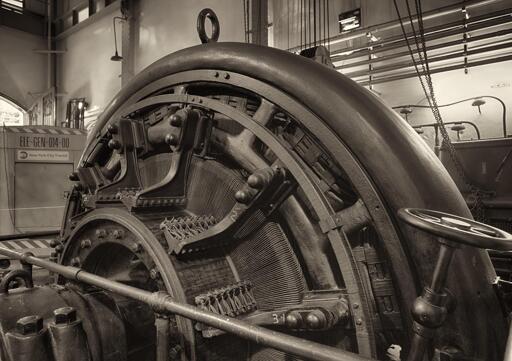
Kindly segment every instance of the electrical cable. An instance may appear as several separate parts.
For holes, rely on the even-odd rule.
[[[316,48],[317,42],[317,0],[314,0],[313,3],[313,22],[314,30],[313,28],[314,34],[314,45]]]
[[[303,8],[304,8],[303,4],[304,0],[300,0],[300,46],[301,52],[303,49]]]
[[[244,37],[245,43],[248,43],[247,38],[247,25],[246,8],[246,0],[242,0],[243,2],[243,9],[244,27]]]
[[[6,183],[7,198],[8,212],[11,222],[13,228],[15,232],[19,231],[15,225],[15,221],[14,208],[11,208],[10,205],[12,200],[11,197],[11,189],[9,180],[7,162],[8,162],[7,153],[7,139],[6,137],[7,129],[4,122],[2,126],[3,127],[2,136],[3,146],[4,168]]]
[[[326,0],[327,4],[327,40],[328,50],[330,54],[330,11],[329,0]]]
[[[470,181],[465,172],[461,162],[451,141],[442,119],[434,92],[430,69],[428,63],[428,58],[424,33],[423,20],[421,6],[421,0],[416,0],[416,6],[418,21],[418,28],[422,45],[421,50],[423,56],[421,55],[417,40],[417,36],[415,30],[408,0],[405,0],[407,5],[409,19],[412,29],[414,38],[417,45],[418,56],[422,62],[423,73],[420,73],[417,63],[402,20],[397,2],[397,0],[393,0],[403,35],[414,66],[414,68],[431,109],[435,119],[438,124],[444,143],[448,149],[448,153],[457,173],[469,188],[471,193],[475,197],[475,201],[471,209],[475,211],[475,217],[481,221],[485,221],[482,204],[482,191]],[[424,73],[425,81],[421,78]]]
[[[290,0],[287,0],[287,47],[289,50],[290,46]]]
[[[312,39],[311,18],[311,0],[308,0],[308,13],[307,17],[308,21],[308,46],[306,47],[310,48],[312,43]]]

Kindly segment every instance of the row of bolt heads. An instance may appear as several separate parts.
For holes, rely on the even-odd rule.
[[[40,316],[34,315],[29,315],[31,316],[26,316],[19,319],[16,324],[16,331],[22,335],[27,335],[36,334],[40,332],[43,328],[43,320]],[[54,320],[55,325],[63,325],[70,324],[76,321],[77,317],[76,310],[72,307],[64,307],[53,310]]]

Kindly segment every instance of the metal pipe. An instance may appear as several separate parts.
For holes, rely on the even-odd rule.
[[[459,124],[468,124],[472,126],[475,130],[478,139],[481,139],[481,135],[479,130],[477,126],[473,123],[468,121],[455,121],[451,122],[443,122],[444,125]],[[424,124],[414,125],[413,127],[414,129],[426,127],[434,127],[436,131],[439,126],[440,125],[437,123],[427,123],[429,124]]]
[[[465,1],[444,7],[424,13],[423,20],[428,20],[454,13],[460,12],[462,7],[464,6],[468,9],[479,7],[503,1],[503,0],[475,0],[471,1]],[[349,40],[365,36],[369,32],[373,33],[393,29],[400,27],[400,23],[398,20],[394,20],[381,24],[377,25],[354,31],[349,35],[344,34],[336,36],[327,40],[327,44],[330,45]],[[288,51],[293,52],[299,51],[300,47],[289,48]],[[417,23],[417,18],[413,15],[413,21]],[[408,18],[402,20],[408,21]]]
[[[17,239],[36,238],[50,236],[58,236],[60,232],[60,230],[51,230],[49,231],[44,231],[28,232],[24,233],[10,234],[0,235],[0,242],[3,241],[15,240]]]
[[[474,101],[480,98],[488,98],[496,100],[501,104],[502,108],[502,121],[503,137],[507,137],[506,113],[506,106],[504,102],[499,98],[495,96],[489,95],[481,95],[483,96],[478,96],[461,100],[454,102],[441,105],[438,105],[438,108],[442,107],[446,107],[458,104],[469,101]],[[401,108],[431,108],[427,105],[399,105],[391,107],[394,109]],[[467,122],[474,126],[477,127],[473,123]],[[478,130],[477,131],[479,134]]]
[[[497,37],[504,36],[512,34],[512,29],[504,29],[506,30],[501,30],[471,37],[466,40],[460,39],[454,41],[435,44],[427,47],[427,51],[429,51],[447,48],[473,42],[490,39],[494,39]],[[405,51],[396,53],[356,62],[346,64],[334,67],[338,70],[352,68],[358,66],[363,66],[369,63],[376,63],[388,60],[390,60],[410,55],[409,51]],[[393,46],[389,48],[372,50],[373,54],[405,46],[406,45],[399,45],[397,46]],[[364,56],[364,54],[355,54],[355,56],[349,56],[352,58],[360,58]],[[345,60],[349,57],[345,58],[337,61]],[[335,56],[330,59],[334,61]],[[499,42],[505,41],[504,39]]]
[[[494,26],[509,23],[512,9],[509,8],[495,12],[474,17],[464,27],[464,22],[461,20],[424,29],[425,40],[436,40],[470,31],[474,31],[488,28]],[[365,55],[368,50],[375,52],[387,51],[394,48],[406,46],[406,38],[414,39],[414,33],[409,33],[405,35],[399,35],[393,36],[380,41],[372,42],[367,45],[357,46],[342,49],[332,52],[332,62],[343,60],[353,56],[353,53],[361,52],[360,56]],[[347,53],[347,55],[340,55]]]
[[[176,314],[233,334],[244,339],[304,358],[321,361],[374,361],[374,360],[332,347],[257,326],[249,324],[243,321],[203,310],[191,305],[175,301],[168,295],[162,292],[153,293],[104,278],[71,266],[66,266],[32,256],[26,253],[22,254],[0,246],[0,254],[17,260],[44,268],[65,278],[88,284],[147,304],[159,313]]]
[[[443,54],[429,58],[429,64],[431,63],[466,57],[471,55],[484,54],[486,53],[504,49],[508,49],[512,47],[512,42],[509,41],[501,44],[479,48],[465,52],[464,51],[453,53],[447,54]],[[376,68],[372,68],[372,72],[371,76],[376,73],[382,73],[400,69],[409,68],[414,66],[414,62],[402,62]],[[356,71],[348,73],[344,73],[347,77],[352,78],[362,76],[368,73],[368,71],[364,70],[362,71]]]
[[[512,59],[512,55],[505,55],[507,56],[496,57],[470,62],[467,64],[459,64],[431,69],[430,72],[432,74],[454,70],[473,67],[507,61]],[[375,84],[388,82],[405,79],[413,77],[417,77],[417,72],[410,72],[408,73],[402,74],[394,76],[384,76],[376,78],[372,78],[372,84]],[[362,80],[355,80],[359,85],[365,86],[369,84],[368,80]],[[422,71],[420,74],[424,75]]]

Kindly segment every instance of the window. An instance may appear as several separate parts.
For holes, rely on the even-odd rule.
[[[0,0],[0,4],[2,8],[8,10],[20,13],[23,11],[24,7],[24,0]]]
[[[0,126],[20,126],[24,124],[25,111],[15,105],[11,102],[5,99],[0,96]]]
[[[362,27],[361,26],[361,9],[355,9],[355,10],[344,12],[338,15],[339,29],[340,33],[342,33]]]

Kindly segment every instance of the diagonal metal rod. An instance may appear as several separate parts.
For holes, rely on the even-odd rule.
[[[163,292],[150,292],[107,279],[87,272],[75,267],[62,265],[35,257],[27,253],[19,253],[6,248],[0,247],[0,254],[16,260],[43,268],[60,275],[65,278],[88,284],[148,304],[157,312],[179,315],[227,332],[259,344],[274,348],[281,351],[312,360],[323,361],[375,361],[352,353],[297,337],[263,328],[259,326],[249,324],[237,319],[202,310],[194,306],[176,301]]]

